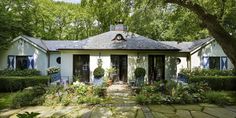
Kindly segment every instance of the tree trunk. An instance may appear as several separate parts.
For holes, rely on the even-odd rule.
[[[226,31],[217,19],[217,17],[212,15],[213,14],[209,14],[204,8],[199,5],[192,2],[190,1],[192,0],[165,0],[166,3],[173,3],[179,5],[188,9],[195,13],[202,21],[205,25],[208,30],[215,39],[219,44],[222,48],[225,53],[231,61],[234,66],[235,68],[236,66],[236,38],[231,35],[230,34],[230,33]]]

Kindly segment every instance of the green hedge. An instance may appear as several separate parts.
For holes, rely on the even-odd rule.
[[[7,69],[3,69],[5,70],[0,70],[0,76],[39,76],[40,75],[40,71],[35,69],[31,69],[19,70]]]
[[[190,83],[203,82],[204,82],[208,83],[209,87],[211,87],[212,90],[236,90],[236,76],[197,76],[193,77],[190,77],[189,80]]]
[[[49,79],[49,77],[47,76],[37,76],[25,77],[21,77],[5,76],[0,76],[0,91],[3,92],[7,92],[21,90],[27,87],[32,86],[43,84],[47,84]]]
[[[234,70],[219,70],[209,69],[193,68],[194,69],[189,70],[191,69],[183,69],[179,72],[182,74],[190,77],[193,76],[236,76],[236,71]]]

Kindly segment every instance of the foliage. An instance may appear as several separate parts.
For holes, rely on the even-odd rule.
[[[35,69],[29,69],[19,70],[7,69],[3,69],[5,70],[0,70],[0,76],[39,76],[40,75],[40,71]]]
[[[6,0],[1,0],[0,3],[0,23],[2,24],[0,27],[0,49],[6,49],[9,45],[10,43],[13,39],[21,34],[30,35],[30,36],[32,35],[32,31],[34,24],[32,24],[32,18],[34,10],[34,6],[31,6],[32,2],[31,0],[16,0],[12,1]]]
[[[196,39],[204,38],[209,35],[207,30],[206,30],[199,25],[201,22],[197,17],[196,15],[189,11],[179,6],[171,4],[165,5],[158,5],[154,4],[146,3],[148,1],[145,0],[143,1],[135,1],[134,6],[134,12],[132,16],[127,20],[127,24],[129,25],[129,29],[133,32],[137,33],[141,35],[146,36],[153,39],[164,40],[185,41],[190,41]]]
[[[49,67],[47,70],[48,74],[52,74],[60,72],[60,68],[58,67]]]
[[[33,112],[28,113],[30,112],[26,112],[21,114],[19,112],[16,116],[19,118],[34,118],[40,114],[41,113]]]
[[[4,77],[0,77],[0,91],[5,92],[21,90],[27,87],[31,86],[40,85],[42,84],[47,85],[49,78],[48,76],[40,76],[24,77],[16,77],[10,76],[6,76]]]
[[[12,99],[12,97],[13,97],[15,93],[9,93],[3,92],[5,93],[0,93],[0,109],[2,109],[10,107]]]
[[[97,104],[103,101],[103,97],[105,96],[104,90],[105,91],[102,87],[98,87],[87,85],[83,83],[76,81],[78,82],[74,82],[73,85],[68,86],[67,88],[63,88],[62,86],[52,86],[48,89],[46,94],[45,95],[45,100],[44,105],[50,105],[48,106],[59,105],[75,105],[84,103],[89,104]]]
[[[230,100],[229,97],[224,93],[226,92],[214,91],[209,91],[205,93],[206,98],[206,102],[219,105],[225,105],[230,104]]]
[[[206,82],[209,86],[210,87],[214,90],[236,90],[236,84],[235,86],[236,80],[236,76],[197,76],[193,77],[190,77],[189,80],[190,83],[202,82]]]
[[[189,70],[191,69],[183,69],[179,72],[182,74],[189,77],[200,76],[234,76],[236,75],[236,71],[234,70],[218,70],[206,69],[196,68],[192,68],[194,69]]]
[[[136,102],[140,104],[183,104],[196,103],[203,102],[205,99],[204,93],[209,90],[209,88],[206,84],[202,83],[198,83],[186,85],[179,84],[175,83],[171,80],[170,81],[164,82],[164,86],[163,87],[163,83],[160,82],[155,84],[154,86],[144,86],[141,91],[136,97]]]
[[[101,67],[100,66],[98,67],[94,70],[93,74],[95,78],[100,78],[104,76],[105,70]]]
[[[144,77],[146,73],[146,70],[143,68],[136,68],[134,74],[135,72],[135,76],[136,78],[143,77]]]
[[[17,92],[14,96],[12,100],[12,102],[11,107],[13,108],[17,108],[25,106],[37,105],[42,104],[44,100],[42,96],[46,91],[43,86],[36,86],[32,87],[25,89],[22,91]]]
[[[136,99],[136,103],[140,104],[144,104],[151,103],[148,101],[149,99],[150,98],[146,98],[148,97],[143,94],[140,94],[136,95],[135,101]]]

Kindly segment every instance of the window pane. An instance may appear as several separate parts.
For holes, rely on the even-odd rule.
[[[209,57],[209,68],[211,69],[215,69],[220,70],[220,57]]]
[[[19,70],[27,69],[28,57],[29,56],[16,56],[16,69],[21,69]]]

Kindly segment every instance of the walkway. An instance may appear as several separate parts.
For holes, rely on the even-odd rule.
[[[7,109],[0,111],[0,117],[12,118],[16,118],[16,113],[32,112],[36,112],[40,113],[39,117],[56,117],[74,118],[78,117],[87,118],[236,118],[236,106],[232,106],[220,107],[215,105],[209,104],[185,105],[154,105],[142,106],[135,104],[134,97],[131,93],[131,91],[128,86],[123,84],[118,83],[107,88],[107,95],[112,99],[110,104],[103,104],[92,106],[81,105],[75,106],[64,106],[48,107],[44,106],[26,107],[20,109],[10,110]]]

